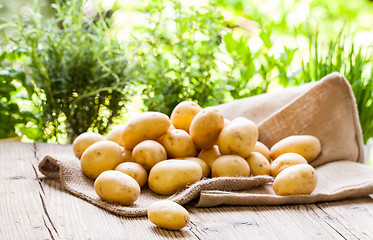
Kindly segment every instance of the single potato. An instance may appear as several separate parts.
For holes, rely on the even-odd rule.
[[[113,170],[109,170],[100,174],[97,178],[94,183],[94,188],[98,196],[103,200],[113,203],[118,203],[124,205],[130,205],[137,200],[140,194],[141,190],[139,184],[133,178],[122,172]]]
[[[73,141],[73,150],[76,157],[80,159],[82,155],[87,148],[94,143],[99,141],[104,140],[104,138],[101,134],[92,132],[85,132],[81,134]]]
[[[132,157],[135,162],[141,165],[148,171],[157,163],[159,162],[167,159],[167,154],[165,148],[159,143],[153,140],[145,140],[136,145],[132,152]]]
[[[293,165],[300,164],[304,164],[308,163],[306,159],[302,156],[300,154],[294,153],[284,153],[274,160],[271,165],[271,172],[272,176],[276,177],[282,170]]]
[[[116,167],[115,170],[120,171],[128,175],[138,182],[139,186],[142,187],[146,184],[148,175],[146,169],[141,165],[135,162],[123,162]]]
[[[291,153],[289,152],[297,153],[301,155],[309,162],[313,160],[320,154],[321,150],[321,144],[318,138],[310,135],[292,135],[281,140],[272,146],[270,150],[272,159],[276,159],[279,156],[285,153]]]
[[[120,145],[114,142],[106,140],[102,140],[95,143],[88,147],[84,152],[81,158],[81,167],[83,172],[87,177],[91,179],[95,179],[103,172],[107,170],[112,170],[123,161],[122,156],[122,151]]]
[[[185,208],[178,204],[170,200],[160,200],[154,202],[148,207],[147,214],[148,218],[151,222],[159,227],[170,230],[179,230],[188,225],[190,220],[190,217],[188,212]]]
[[[211,169],[211,173],[212,177],[248,177],[250,174],[250,168],[248,162],[243,158],[237,155],[225,155],[216,159],[213,163]]]
[[[209,177],[210,175],[210,171],[211,171],[210,167],[206,162],[199,158],[195,157],[185,157],[181,158],[174,158],[177,160],[185,160],[192,161],[198,164],[199,164],[202,169],[202,173],[203,177]]]
[[[201,107],[196,103],[192,101],[183,101],[178,104],[173,110],[170,117],[171,123],[176,127],[174,128],[185,130],[183,131],[189,132],[190,125],[192,121],[196,114],[202,110],[202,107]]]
[[[298,164],[289,167],[280,172],[275,179],[273,183],[273,189],[276,194],[281,196],[288,195],[311,194],[317,186],[317,177],[315,169],[311,165],[307,164]]]
[[[197,157],[203,160],[211,167],[213,162],[219,157],[221,156],[221,153],[220,153],[217,145],[214,145],[214,146],[208,149],[202,149]]]
[[[194,162],[185,160],[164,160],[154,165],[149,174],[148,181],[148,185],[151,190],[156,193],[162,195],[171,195],[180,190],[185,188],[188,185],[196,182],[202,178],[202,169],[200,165]]]
[[[218,137],[217,145],[218,145],[220,153],[223,155],[238,155],[244,158],[248,156],[254,147],[258,139],[258,129],[254,122],[250,120],[246,120],[234,121],[234,119],[231,123],[223,128]]]
[[[197,155],[197,152],[193,141],[189,134],[185,131],[180,129],[171,129],[165,134],[161,137],[159,141],[161,144],[166,150],[168,158],[189,157],[193,157]]]
[[[113,141],[117,143],[121,146],[123,146],[123,142],[122,135],[124,129],[126,125],[119,125],[110,130],[108,134],[106,135],[105,139],[108,140]]]
[[[170,127],[171,123],[169,117],[163,113],[155,112],[146,112],[140,114],[128,122],[124,128],[122,134],[123,145],[126,149],[131,150],[139,143],[145,140],[156,140],[160,137],[167,132]]]
[[[262,154],[262,155],[266,157],[266,158],[269,162],[271,161],[271,157],[269,148],[265,145],[262,143],[258,141],[257,141],[253,149],[252,148],[252,152],[258,152]]]
[[[221,111],[214,107],[207,107],[202,110],[196,114],[191,123],[189,132],[193,140],[196,145],[197,149],[208,149],[212,147],[216,142],[220,132],[224,126],[224,118]]]
[[[255,176],[258,175],[271,175],[271,166],[266,157],[260,153],[258,152],[251,152],[247,158],[246,159],[250,167],[251,174]]]

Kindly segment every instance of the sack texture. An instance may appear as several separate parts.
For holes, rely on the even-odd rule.
[[[95,192],[93,186],[93,181],[85,177],[81,170],[79,160],[70,154],[47,155],[39,164],[39,171],[48,177],[58,178],[67,191],[97,206],[119,215],[133,217],[146,215],[147,206],[154,201],[167,198],[183,205],[195,199],[197,200],[196,207],[210,207],[224,204],[237,205],[271,205],[312,203],[324,201],[333,201],[348,198],[366,196],[373,193],[373,168],[363,164],[364,160],[364,153],[362,135],[354,95],[348,82],[341,74],[333,73],[318,81],[299,86],[235,101],[217,106],[227,119],[243,116],[252,120],[259,126],[259,140],[269,147],[289,135],[308,134],[319,137],[322,147],[321,155],[309,164],[315,167],[318,179],[318,184],[314,192],[310,195],[277,196],[272,189],[273,178],[269,176],[259,176],[243,178],[206,178],[169,197],[157,195],[147,188],[142,189],[139,199],[133,204],[129,206],[123,206],[109,203],[100,199]]]

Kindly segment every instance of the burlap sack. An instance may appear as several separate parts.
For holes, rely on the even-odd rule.
[[[58,178],[67,191],[99,207],[120,215],[133,217],[145,215],[147,206],[155,200],[168,198],[183,205],[196,198],[198,207],[209,207],[223,204],[238,205],[272,205],[313,203],[323,201],[333,201],[353,197],[366,196],[373,193],[373,168],[363,164],[364,158],[362,136],[354,97],[348,81],[341,75],[336,72],[318,81],[301,86],[285,89],[280,91],[248,98],[217,106],[223,113],[226,118],[231,119],[239,116],[243,116],[253,120],[258,125],[260,134],[259,139],[269,147],[281,139],[290,135],[299,134],[310,134],[318,137],[322,145],[322,151],[318,158],[310,163],[316,168],[318,179],[318,184],[314,192],[310,195],[279,196],[275,195],[272,189],[272,177],[266,176],[261,176],[242,178],[217,178],[203,179],[170,197],[160,196],[145,188],[137,201],[130,206],[123,206],[102,201],[95,193],[93,187],[93,181],[85,177],[81,170],[79,161],[72,155],[45,156],[39,165],[39,170],[48,177]]]

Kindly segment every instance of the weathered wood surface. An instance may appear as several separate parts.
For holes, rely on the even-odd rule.
[[[170,231],[158,228],[148,221],[146,217],[134,218],[120,217],[98,208],[64,191],[59,182],[55,180],[45,178],[37,169],[38,163],[44,155],[51,153],[73,151],[69,145],[38,144],[29,144],[17,142],[0,142],[0,239],[158,239],[288,239],[373,239],[373,199],[369,197],[333,202],[304,205],[274,206],[226,206],[210,208],[195,208],[191,204],[186,206],[191,215],[191,222],[187,227],[179,231]]]

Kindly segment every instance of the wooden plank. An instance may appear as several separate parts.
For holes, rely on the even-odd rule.
[[[64,191],[60,183],[54,180],[43,178],[41,173],[39,172],[42,181],[41,185],[46,196],[46,208],[49,215],[58,235],[62,239],[136,239],[140,240],[149,239],[168,239],[172,238],[185,239],[198,239],[191,229],[186,228],[179,231],[170,231],[158,228],[148,221],[147,217],[133,218],[129,218],[117,216],[99,208]],[[37,155],[37,159],[41,160],[46,154],[56,153],[54,154],[72,152],[71,145],[56,145],[36,143]]]
[[[33,144],[18,143],[10,142],[1,142],[0,145],[0,219],[0,239],[54,239],[53,227],[50,222],[48,214],[44,211],[43,192],[40,191],[40,186],[35,174],[35,169],[30,160],[35,158],[35,153]]]
[[[271,206],[229,206],[209,208],[197,208],[189,207],[188,209],[192,214],[193,226],[200,234],[201,239],[246,239],[250,238],[255,239],[259,238],[262,239],[345,239],[315,214],[313,209],[317,208],[314,204],[308,205]]]
[[[350,199],[342,201],[334,202],[329,202],[321,203],[317,204],[318,209],[316,209],[317,214],[329,225],[347,239],[373,239],[373,230],[372,226],[373,222],[373,199],[370,197],[364,197],[362,198],[354,199]]]

